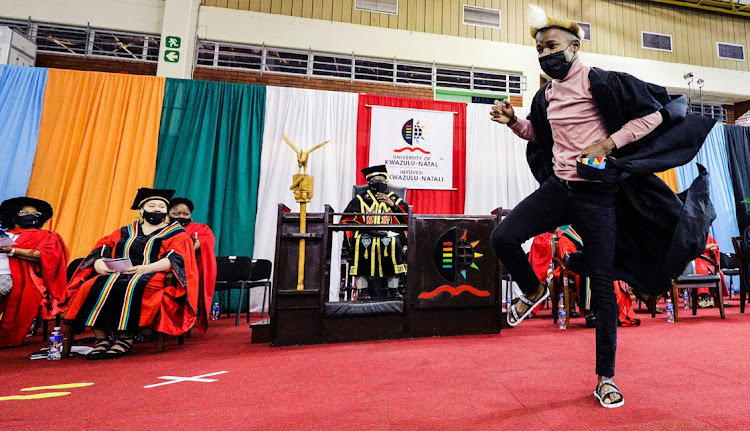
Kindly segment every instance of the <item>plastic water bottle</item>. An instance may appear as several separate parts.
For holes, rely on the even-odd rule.
[[[36,328],[38,320],[38,318],[34,318],[29,331],[27,335],[26,334],[27,337],[34,336],[36,332]]]
[[[559,329],[563,330],[567,329],[566,322],[566,312],[564,302],[564,295],[560,294],[558,306],[558,321]]]
[[[219,319],[220,311],[220,307],[218,302],[213,305],[211,315],[211,320],[217,320]]]
[[[689,289],[685,289],[683,294],[684,308],[685,309],[687,310],[691,308],[691,298],[690,291]]]
[[[59,327],[55,327],[51,333],[49,339],[49,343],[50,341],[47,357],[48,360],[61,360],[62,347],[63,335]]]
[[[667,322],[669,323],[673,323],[675,322],[674,311],[674,305],[671,300],[670,296],[668,295],[666,299],[666,308]]]

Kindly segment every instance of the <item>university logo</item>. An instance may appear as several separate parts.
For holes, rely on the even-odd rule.
[[[484,255],[473,251],[480,241],[468,242],[466,229],[460,235],[456,227],[445,232],[438,240],[434,249],[434,263],[439,274],[445,279],[453,283],[460,282],[459,286],[442,285],[429,292],[423,292],[419,295],[419,299],[431,299],[442,293],[448,293],[453,297],[465,292],[475,296],[484,297],[489,296],[490,292],[478,289],[466,283],[468,269],[480,270],[475,261]]]
[[[393,151],[399,153],[404,151],[408,151],[412,152],[419,151],[425,154],[430,154],[430,152],[415,145],[426,142],[425,134],[427,133],[424,125],[420,125],[419,120],[415,123],[413,118],[409,120],[402,126],[401,135],[404,140],[410,147],[404,147]]]

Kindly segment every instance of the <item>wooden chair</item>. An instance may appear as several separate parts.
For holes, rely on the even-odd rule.
[[[569,327],[570,313],[571,309],[576,305],[571,303],[571,293],[570,278],[573,277],[566,266],[562,256],[557,256],[557,244],[560,238],[553,234],[550,241],[551,254],[555,269],[560,268],[561,272],[561,281],[559,284],[553,276],[549,286],[550,295],[552,302],[552,311],[554,324],[558,324],[559,298],[560,291],[563,295],[563,302],[566,314],[566,327]],[[575,283],[572,288],[575,289]]]
[[[732,241],[735,251],[735,255],[737,259],[737,265],[739,270],[740,284],[740,312],[744,313],[748,293],[747,278],[750,275],[745,273],[747,270],[750,263],[750,254],[744,253],[742,251],[742,237],[733,237]]]
[[[72,328],[64,323],[61,324],[61,329],[63,333],[63,348],[61,354],[61,359],[65,359],[68,358],[73,341],[74,341],[75,335]],[[165,343],[167,335],[160,332],[156,332],[157,336],[157,353],[164,353]],[[170,271],[165,278],[165,286],[173,285],[175,281],[172,273]],[[178,345],[184,345],[185,334],[177,336]]]
[[[718,303],[721,319],[725,319],[725,313],[723,296],[723,292],[721,286],[721,276],[719,272],[719,264],[712,259],[702,255],[697,258],[702,259],[710,263],[714,268],[714,274],[700,275],[694,274],[694,262],[691,262],[686,268],[682,275],[673,280],[672,289],[672,296],[676,298],[678,289],[690,289],[692,301],[692,314],[697,315],[698,297],[697,289],[702,288],[708,288],[711,293],[713,293],[716,302]],[[678,315],[678,306],[673,299],[674,305],[675,322],[679,320]]]

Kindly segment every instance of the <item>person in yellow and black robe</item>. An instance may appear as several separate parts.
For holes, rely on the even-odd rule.
[[[349,274],[356,276],[355,285],[358,290],[366,288],[373,299],[382,299],[387,297],[389,288],[394,295],[398,286],[398,275],[406,273],[405,255],[406,237],[403,232],[383,231],[357,231],[348,233],[350,251],[354,259]],[[405,224],[408,207],[403,198],[388,190],[387,183],[389,179],[386,166],[379,165],[361,169],[370,186],[366,191],[355,196],[346,207],[344,213],[367,213],[360,216],[347,216],[342,219],[342,223],[363,224]]]

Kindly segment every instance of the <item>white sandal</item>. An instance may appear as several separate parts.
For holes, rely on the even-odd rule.
[[[530,300],[524,295],[523,295],[518,298],[514,299],[511,305],[510,309],[506,314],[506,319],[508,324],[512,327],[516,326],[527,317],[530,315],[535,307],[540,304],[548,298],[550,293],[548,288],[545,286],[545,290],[542,296],[535,302]],[[528,307],[526,311],[520,316],[518,314],[516,309],[516,305],[519,301],[525,303]],[[515,321],[511,323],[511,313]]]
[[[621,407],[624,403],[624,398],[622,394],[612,380],[604,380],[599,382],[595,391],[594,390],[594,395],[599,401],[602,407],[609,408],[614,408]],[[604,400],[610,394],[620,394],[620,400],[616,402],[605,403]],[[605,385],[611,385],[614,389],[607,390],[603,394],[599,394],[600,390]]]

